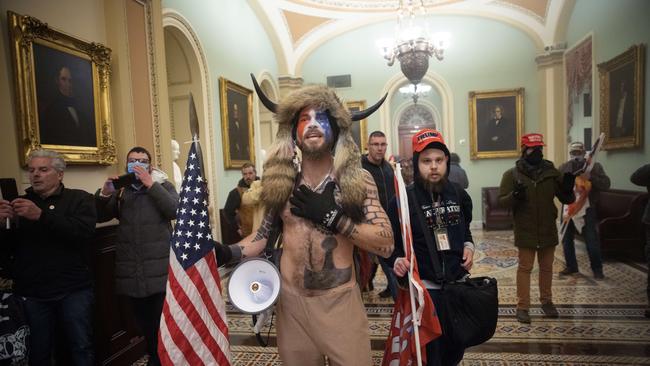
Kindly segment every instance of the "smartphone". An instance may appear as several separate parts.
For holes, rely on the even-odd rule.
[[[130,173],[120,176],[112,181],[115,189],[118,190],[124,187],[127,187],[137,182],[136,176],[135,173]]]
[[[0,191],[2,199],[6,200],[11,202],[18,197],[18,193],[17,186],[16,182],[14,178],[0,178]]]

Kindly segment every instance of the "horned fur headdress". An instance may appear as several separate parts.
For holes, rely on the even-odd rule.
[[[306,86],[292,92],[277,104],[268,99],[252,74],[251,75],[255,89],[263,104],[274,113],[279,126],[276,139],[268,151],[263,173],[261,198],[266,211],[271,210],[278,212],[284,207],[292,192],[298,171],[294,165],[295,131],[298,115],[304,107],[313,107],[327,112],[333,125],[334,137],[334,161],[333,172],[337,179],[341,194],[341,204],[346,215],[358,223],[363,217],[363,202],[366,197],[366,187],[364,181],[359,148],[354,141],[350,130],[353,123],[367,117],[377,110],[386,99],[386,95],[374,105],[363,111],[348,112],[332,89],[322,85],[314,85]]]

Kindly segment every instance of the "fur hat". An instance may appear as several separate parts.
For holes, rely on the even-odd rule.
[[[268,150],[262,178],[262,189],[261,198],[266,211],[271,210],[278,212],[284,207],[294,189],[296,177],[298,172],[294,162],[295,149],[294,130],[298,115],[303,108],[310,107],[327,111],[334,131],[338,128],[338,135],[333,143],[334,159],[333,172],[340,188],[342,208],[347,216],[359,223],[363,217],[363,203],[367,194],[363,174],[360,151],[353,139],[350,128],[353,122],[365,118],[380,107],[386,96],[373,106],[364,111],[349,113],[333,90],[325,86],[319,85],[306,86],[292,92],[285,97],[277,105],[266,98],[253,75],[251,75],[257,94],[268,109],[276,113],[276,120],[279,125],[276,139]]]

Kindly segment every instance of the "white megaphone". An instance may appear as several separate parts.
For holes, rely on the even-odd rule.
[[[258,314],[274,305],[280,294],[281,281],[279,272],[273,263],[263,258],[250,258],[237,265],[231,274],[228,284],[228,291],[229,297],[233,306],[243,313],[250,314]]]

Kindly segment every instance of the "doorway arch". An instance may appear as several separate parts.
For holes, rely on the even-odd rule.
[[[210,216],[214,219],[211,223],[214,233],[220,238],[220,230],[217,205],[218,199],[214,129],[213,119],[212,92],[210,86],[210,78],[207,60],[201,44],[197,35],[192,28],[188,20],[174,10],[166,8],[163,11],[163,25],[166,59],[171,130],[172,138],[178,140],[181,150],[179,166],[184,171],[185,159],[190,146],[191,136],[189,129],[189,98],[190,92],[193,97],[199,121],[201,146],[203,151],[204,175],[207,179],[208,190],[212,193],[210,199],[210,206],[215,208],[215,212]]]

